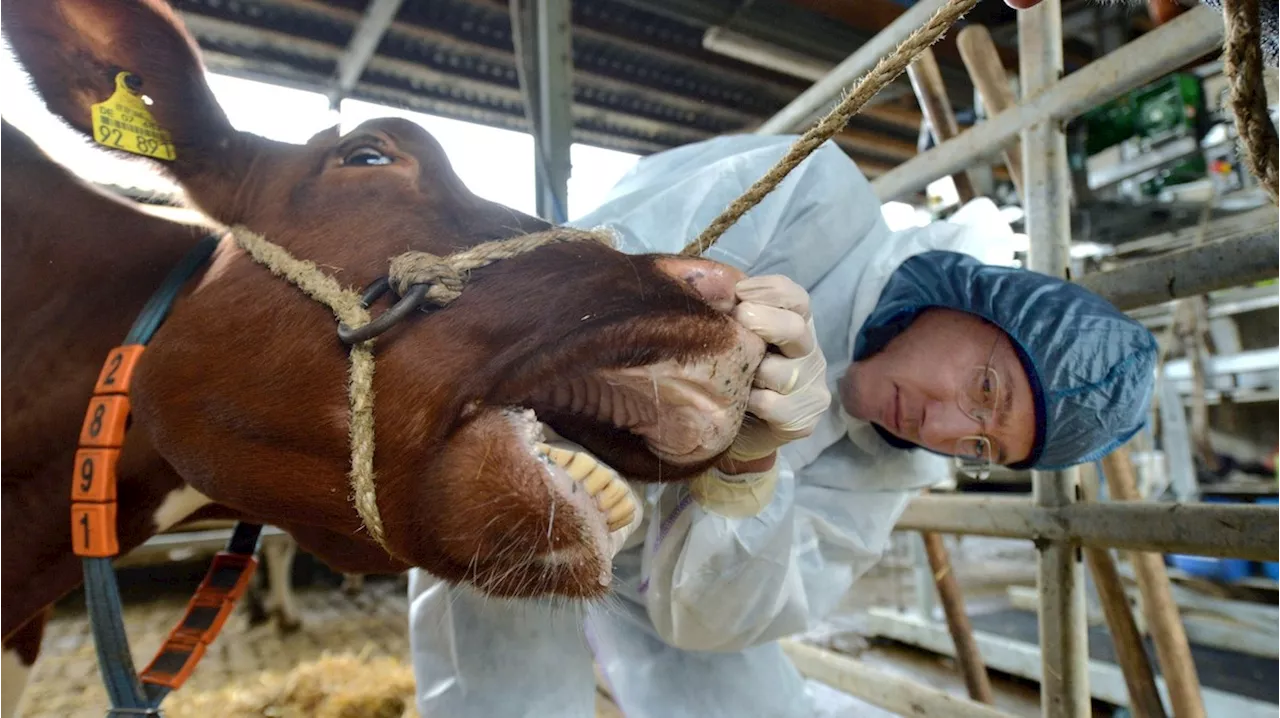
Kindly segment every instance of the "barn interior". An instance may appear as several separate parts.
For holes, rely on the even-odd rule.
[[[832,139],[873,183],[886,218],[900,228],[944,220],[974,197],[989,197],[1012,227],[1008,264],[1057,272],[1099,293],[1153,331],[1162,351],[1148,427],[1107,459],[1069,472],[998,471],[982,482],[961,475],[915,498],[899,521],[888,553],[820,627],[785,641],[785,649],[831,716],[1274,716],[1280,704],[1280,588],[1277,573],[1280,334],[1276,206],[1247,165],[1230,99],[1219,11],[1194,2],[1049,0],[1034,12],[1054,14],[1051,22],[1033,26],[1000,0],[985,0],[856,115]],[[637,158],[727,133],[802,133],[943,2],[924,0],[170,0],[202,51],[209,73],[322,96],[315,125],[322,128],[354,101],[533,136],[530,157],[488,173],[520,172],[535,213],[557,223],[590,209],[572,199],[572,145],[611,150]],[[413,716],[404,576],[338,574],[267,526],[259,582],[183,690],[165,702],[168,716],[314,715],[320,699],[299,710],[305,690],[360,693],[352,672],[376,665],[378,697],[351,715]],[[125,599],[125,619],[140,666],[156,650],[232,527],[208,521],[163,533],[116,562]],[[105,701],[81,591],[59,602],[19,716],[101,716]],[[71,167],[109,191],[163,214],[182,217],[171,186],[157,176],[90,167],[86,148],[52,143]],[[4,108],[6,118],[33,134],[58,120]],[[1053,155],[1035,125],[1066,147],[1064,176],[1043,169]],[[1277,74],[1268,66],[1264,75],[1269,121],[1277,122]],[[1061,46],[1061,74],[1045,81],[1042,57]],[[598,716],[622,716],[599,681]],[[1070,223],[1066,235],[1047,230],[1046,211]],[[1170,685],[1194,681],[1198,706]],[[8,73],[6,95],[30,91]],[[1144,677],[1158,704],[1139,699]],[[1053,679],[1069,669],[1084,687]],[[1051,483],[1079,490],[1055,498]],[[1056,268],[1038,257],[1059,254]]]

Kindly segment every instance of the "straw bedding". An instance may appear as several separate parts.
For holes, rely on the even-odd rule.
[[[400,659],[386,656],[370,658],[369,646],[359,654],[326,652],[317,659],[305,662],[286,672],[271,671],[236,677],[217,690],[207,691],[184,690],[176,692],[165,701],[165,712],[168,718],[208,718],[215,715],[224,718],[420,718],[413,702],[414,682],[411,667]]]

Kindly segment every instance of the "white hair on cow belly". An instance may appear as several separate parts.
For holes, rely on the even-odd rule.
[[[192,514],[197,510],[214,502],[206,496],[188,485],[184,484],[181,488],[176,489],[167,494],[153,516],[153,520],[157,532],[165,531]]]

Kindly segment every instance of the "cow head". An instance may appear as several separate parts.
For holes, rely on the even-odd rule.
[[[605,514],[546,450],[538,447],[546,424],[633,480],[677,480],[701,470],[727,449],[741,422],[752,377],[764,344],[728,317],[738,272],[707,260],[622,254],[603,245],[577,242],[547,246],[473,272],[462,296],[446,307],[416,314],[377,339],[375,381],[377,501],[398,570],[411,564],[499,595],[601,596],[609,574]],[[233,129],[209,90],[195,44],[170,8],[158,0],[58,0],[4,3],[3,22],[12,45],[50,109],[79,131],[92,136],[91,107],[110,96],[119,71],[132,72],[156,122],[171,134],[176,158],[156,161],[180,182],[193,203],[222,224],[243,224],[357,289],[386,273],[390,258],[411,249],[443,255],[485,241],[546,228],[543,222],[474,196],[454,174],[440,145],[418,125],[396,118],[368,122],[345,135],[323,131],[303,146],[279,143]],[[187,482],[212,499],[269,522],[322,528],[368,543],[350,499],[346,347],[339,342],[331,313],[224,241],[208,269],[179,302],[145,354],[134,383],[134,423]]]

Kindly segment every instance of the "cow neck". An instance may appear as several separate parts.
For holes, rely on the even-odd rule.
[[[219,243],[219,236],[208,235],[195,245],[174,267],[142,309],[122,344],[109,352],[98,377],[80,433],[72,479],[71,527],[73,552],[82,558],[86,602],[100,671],[111,704],[107,716],[157,715],[159,704],[189,676],[247,588],[257,564],[256,555],[262,525],[238,521],[226,548],[218,553],[183,614],[140,677],[135,670],[123,622],[120,592],[111,561],[120,553],[117,532],[117,463],[129,426],[131,384],[140,358],[188,280],[206,263]]]
[[[405,561],[389,547],[377,504],[373,459],[375,446],[372,383],[374,368],[373,342],[376,337],[423,305],[447,306],[462,293],[469,271],[555,243],[587,240],[614,247],[613,236],[605,230],[586,231],[563,227],[481,244],[443,257],[425,252],[407,252],[391,259],[388,274],[369,285],[362,295],[345,288],[313,262],[297,258],[281,246],[239,224],[229,229],[236,242],[252,259],[332,310],[338,322],[338,337],[351,348],[348,381],[350,421],[351,464],[349,478],[354,493],[354,505],[370,536],[392,557]],[[393,307],[374,320],[369,313],[369,306],[390,289],[401,296]]]

